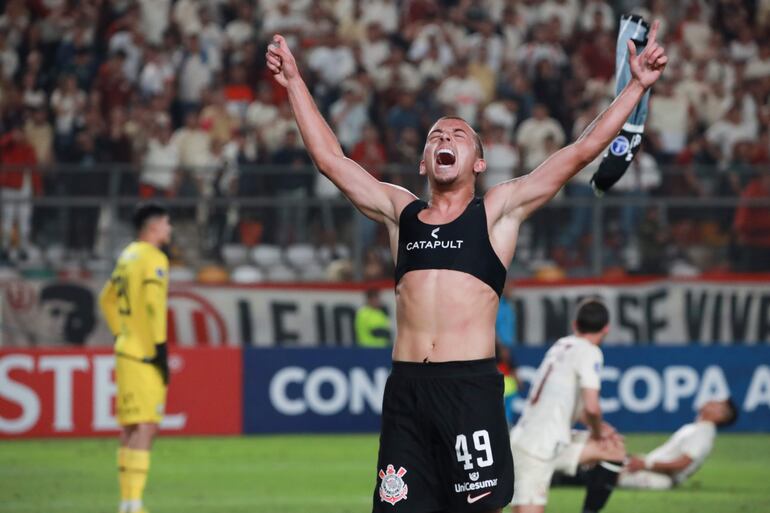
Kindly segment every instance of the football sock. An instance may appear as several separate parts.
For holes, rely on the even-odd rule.
[[[622,462],[616,461],[602,461],[587,473],[587,478],[586,495],[583,507],[583,513],[597,513],[605,506],[617,482],[622,466]]]
[[[141,509],[141,505],[142,497],[146,482],[150,464],[150,452],[146,450],[127,449],[126,459],[127,489],[127,499],[130,504],[129,511],[136,511]]]
[[[118,475],[120,494],[120,501],[119,513],[128,513],[128,482],[126,468],[126,453],[128,449],[124,447],[120,447],[117,452],[117,459]]]

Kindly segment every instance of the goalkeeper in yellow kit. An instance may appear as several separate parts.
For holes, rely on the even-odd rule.
[[[167,320],[168,260],[160,248],[169,242],[171,233],[168,211],[158,204],[146,204],[138,206],[133,215],[133,223],[139,236],[122,251],[112,275],[100,294],[100,307],[110,329],[115,336],[116,374],[117,387],[116,408],[117,418],[122,428],[117,459],[121,497],[119,513],[146,513],[142,503],[142,496],[150,464],[150,449],[163,414],[169,375],[166,344]]]

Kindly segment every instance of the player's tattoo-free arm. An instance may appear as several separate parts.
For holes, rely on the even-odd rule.
[[[599,390],[590,388],[581,388],[581,394],[583,402],[583,409],[581,421],[590,429],[592,438],[600,439],[602,434],[602,414],[599,402]]]
[[[688,455],[683,455],[671,461],[656,462],[650,465],[646,465],[646,469],[655,472],[667,474],[675,474],[687,468],[693,461]]]
[[[120,330],[118,307],[117,293],[114,285],[111,279],[106,282],[99,295],[99,303],[100,309],[111,332],[115,336],[117,336]]]
[[[276,35],[269,46],[266,56],[268,66],[277,81],[287,89],[292,110],[306,148],[321,173],[328,177],[358,209],[368,217],[379,222],[390,221],[397,224],[397,217],[403,207],[416,197],[403,188],[378,181],[354,161],[346,157],[335,135],[320,113],[308,89],[297,68],[296,62],[283,37]]]
[[[589,125],[575,142],[556,152],[529,174],[501,184],[492,188],[489,193],[492,197],[499,196],[503,205],[499,215],[517,217],[521,220],[525,219],[533,212],[547,202],[564,186],[566,182],[597,157],[617,134],[646,90],[638,83],[632,80],[610,106]]]
[[[601,153],[617,134],[647,90],[660,76],[667,62],[667,57],[662,47],[657,44],[656,39],[659,24],[657,20],[653,25],[645,50],[637,56],[634,44],[629,40],[629,61],[632,78],[610,106],[597,117],[584,131],[576,141],[555,153],[528,175],[506,182],[490,189],[491,205],[502,204],[502,208],[494,209],[498,216],[513,216],[522,220],[553,197],[565,183]]]

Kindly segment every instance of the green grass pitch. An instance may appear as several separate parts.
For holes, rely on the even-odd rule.
[[[377,438],[370,435],[339,435],[335,436],[262,436],[221,438],[161,438],[156,442],[145,502],[152,513],[369,513],[375,477]],[[111,439],[76,440],[0,441],[0,513],[102,513],[116,511],[118,493],[115,466],[116,441]],[[616,491],[605,511],[609,513],[755,513],[770,512],[770,488],[767,477],[770,461],[770,437],[766,435],[721,435],[711,456],[702,469],[681,488],[666,492]],[[576,488],[552,489],[548,512],[578,513],[584,492]],[[662,441],[664,436],[634,435],[626,439],[631,451],[647,451]]]

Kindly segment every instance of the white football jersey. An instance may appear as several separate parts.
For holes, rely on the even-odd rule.
[[[693,423],[687,424],[678,429],[665,443],[648,454],[644,459],[648,466],[658,462],[668,462],[685,455],[692,459],[692,463],[682,471],[672,476],[675,483],[680,483],[696,472],[704,462],[712,450],[717,431],[715,424],[709,421],[700,420]]]
[[[600,348],[587,340],[576,336],[567,336],[557,341],[547,352],[531,385],[527,404],[511,434],[511,441],[534,456],[544,459],[553,459],[570,441],[571,428],[583,408],[581,389],[600,389],[600,371],[603,364],[603,355]]]

